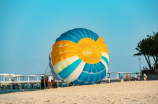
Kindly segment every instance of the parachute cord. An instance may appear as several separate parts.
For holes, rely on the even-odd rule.
[[[48,62],[48,64],[45,71],[44,75],[46,75],[46,72],[48,68],[49,64]]]
[[[51,73],[51,72],[52,71],[48,72],[45,74]]]
[[[48,64],[45,71],[44,76],[46,76],[46,74],[51,72],[51,71],[46,73],[47,69],[48,69],[49,63]],[[51,52],[49,55],[50,56]],[[49,57],[49,58],[50,58],[51,57]]]

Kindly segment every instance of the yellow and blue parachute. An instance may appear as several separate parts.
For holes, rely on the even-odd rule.
[[[106,45],[104,42],[104,40],[95,33],[90,30],[82,28],[76,28],[72,30],[70,30],[64,33],[58,38],[57,38],[55,43],[52,48],[51,57],[51,63],[53,67],[54,72],[62,79],[67,83],[73,82],[74,83],[78,84],[85,83],[95,83],[101,80],[106,77],[106,74],[108,70],[109,62],[109,52],[106,47]]]

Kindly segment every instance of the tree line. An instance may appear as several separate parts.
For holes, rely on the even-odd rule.
[[[139,52],[133,55],[135,56],[139,56],[143,55],[145,58],[149,67],[149,69],[152,69],[150,58],[153,58],[155,63],[154,65],[155,69],[158,69],[158,32],[154,33],[156,32],[153,32],[153,35],[147,35],[147,37],[143,39],[139,42],[138,43],[136,48],[135,49]]]

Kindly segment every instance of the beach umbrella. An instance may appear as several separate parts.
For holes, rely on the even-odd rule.
[[[69,83],[72,82],[78,84],[91,83],[95,83],[101,80],[106,77],[106,73],[108,72],[109,60],[109,52],[107,49],[103,39],[95,33],[92,31],[87,29],[81,28],[75,28],[64,33],[58,38],[56,40],[52,48],[52,51],[50,55],[50,63],[49,65],[52,71],[52,73],[57,79],[61,79],[65,81],[65,83]]]

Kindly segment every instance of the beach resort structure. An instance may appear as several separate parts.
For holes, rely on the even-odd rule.
[[[32,87],[36,84],[38,88],[41,83],[40,79],[41,79],[42,76],[45,76],[43,75],[22,75],[6,74],[0,74],[0,76],[4,77],[3,78],[3,81],[0,81],[0,89],[3,87],[5,90],[8,85],[10,89],[15,88],[16,85],[20,90],[22,85],[22,89],[25,87],[23,86],[27,84],[28,88],[34,88]],[[108,78],[107,77],[109,77],[111,82],[116,82],[120,81],[120,78],[122,74],[127,74],[127,73],[131,74],[140,73],[138,72],[108,72],[106,77],[107,78],[105,78],[99,82],[108,82]],[[115,78],[111,78],[110,75],[112,74],[116,74],[116,77]],[[62,82],[58,83],[61,84],[62,84]],[[124,80],[126,80],[125,78]],[[37,80],[34,80],[35,79]]]
[[[40,83],[40,78],[45,75],[21,75],[7,74],[0,74],[0,76],[4,77],[3,78],[3,81],[0,81],[0,89],[3,87],[5,90],[8,85],[11,90],[13,86],[14,89],[14,86],[17,86],[20,90],[22,85],[22,88],[24,88],[24,85],[27,84],[29,89],[31,85],[33,89],[33,85],[36,84],[37,84],[38,88],[41,82]],[[24,80],[24,76],[26,78],[27,76],[27,80]],[[35,76],[36,78],[36,80],[32,80],[34,79]]]

